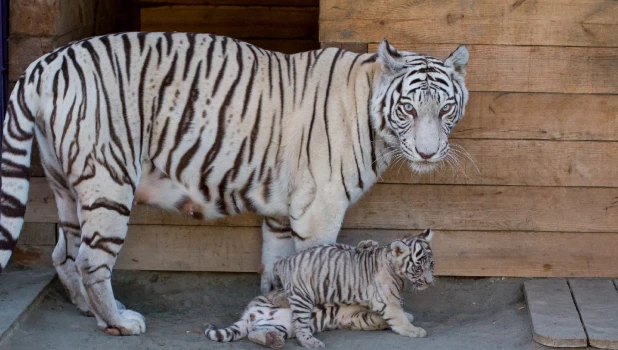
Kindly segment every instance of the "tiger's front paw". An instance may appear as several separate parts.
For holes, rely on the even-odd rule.
[[[138,335],[146,332],[146,327],[145,320],[143,316],[137,312],[130,310],[119,310],[120,316],[120,320],[112,325],[108,325],[105,330],[108,334],[116,336],[121,335]]]
[[[411,324],[414,321],[414,317],[411,313],[405,312],[406,317]]]

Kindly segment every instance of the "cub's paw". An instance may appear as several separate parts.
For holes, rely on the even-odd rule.
[[[282,348],[285,342],[285,341],[283,337],[279,332],[275,331],[271,331],[265,334],[265,343],[264,345],[273,349],[278,349]]]
[[[405,312],[406,317],[411,324],[414,321],[414,317],[411,313]]]
[[[299,339],[300,345],[306,348],[325,348],[325,344],[321,341],[314,337],[309,337],[311,338],[303,339]]]
[[[422,328],[418,327],[414,327],[414,328],[408,331],[405,335],[409,337],[416,338],[422,338],[427,336],[427,332]]]
[[[263,270],[261,274],[261,292],[262,294],[266,294],[271,291],[277,289],[277,284],[275,280],[273,269],[273,266],[268,266],[263,269]]]
[[[140,314],[134,311],[130,310],[120,310],[120,321],[113,325],[108,325],[105,330],[108,334],[116,336],[121,335],[137,335],[146,332],[146,326],[144,317]]]
[[[359,242],[357,246],[358,249],[370,249],[379,246],[379,244],[377,241],[371,240],[364,240],[360,242]]]

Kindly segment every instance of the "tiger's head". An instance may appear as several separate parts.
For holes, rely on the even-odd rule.
[[[461,45],[444,61],[430,56],[409,52],[399,52],[384,39],[378,50],[378,60],[381,70],[372,105],[373,124],[389,145],[399,151],[402,156],[409,161],[412,169],[418,172],[430,172],[438,163],[446,158],[450,150],[448,136],[453,128],[463,116],[468,99],[468,92],[465,86],[465,69],[469,56],[466,46]]]
[[[406,238],[392,242],[389,247],[390,253],[391,265],[396,274],[403,278],[407,279],[411,282],[414,289],[421,290],[425,289],[434,282],[433,272],[434,264],[433,254],[429,244],[433,236],[433,231],[429,229],[425,229],[420,235]]]

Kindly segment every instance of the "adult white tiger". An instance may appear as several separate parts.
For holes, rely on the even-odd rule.
[[[109,281],[116,257],[124,241],[132,203],[137,200],[175,210],[184,210],[196,217],[217,218],[250,210],[266,217],[263,225],[262,290],[271,289],[273,265],[279,258],[318,244],[335,242],[347,207],[368,190],[390,163],[394,149],[400,150],[416,171],[427,171],[449,152],[448,133],[463,115],[468,95],[463,81],[469,52],[462,45],[443,62],[430,56],[398,52],[384,40],[377,54],[357,54],[331,48],[293,55],[269,52],[233,39],[205,34],[177,33],[123,33],[80,40],[47,54],[30,65],[11,94],[3,126],[0,237],[0,269],[5,267],[21,230],[28,196],[30,156],[35,133],[40,147],[42,163],[53,190],[59,211],[60,236],[52,257],[59,276],[77,307],[83,312],[96,315],[98,326],[112,334],[138,334],[145,331],[144,317],[131,310],[118,310]]]

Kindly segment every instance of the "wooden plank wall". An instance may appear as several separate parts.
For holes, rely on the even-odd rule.
[[[289,53],[301,52],[319,48],[318,35],[318,0],[140,0],[141,10],[141,30],[146,31],[183,31],[224,35],[250,42],[265,49]]]
[[[348,216],[348,223],[365,223],[379,229],[405,229],[430,226],[439,230],[435,244],[437,269],[444,274],[498,276],[618,276],[618,188],[618,2],[607,0],[557,0],[537,1],[515,0],[409,1],[399,0],[322,0],[320,4],[320,40],[323,46],[360,47],[374,53],[380,41],[385,37],[398,49],[425,53],[444,58],[460,44],[467,44],[470,51],[467,85],[471,93],[466,116],[452,135],[453,141],[467,151],[475,164],[462,155],[460,172],[449,169],[424,177],[411,176],[403,169],[392,168],[379,186]]]
[[[393,166],[378,185],[347,214],[339,241],[356,244],[360,239],[373,238],[383,243],[429,226],[437,231],[434,245],[437,274],[467,276],[618,276],[618,80],[618,2],[606,0],[564,0],[544,1],[506,0],[414,1],[322,0],[320,4],[320,40],[324,46],[338,46],[357,51],[375,51],[378,41],[387,36],[398,49],[419,51],[444,57],[460,43],[468,44],[471,54],[467,80],[471,95],[466,116],[452,136],[452,142],[467,151],[474,162],[461,155],[461,169],[455,171],[447,167],[431,175],[412,176],[405,166]],[[256,272],[260,257],[260,218],[249,214],[208,223],[138,205],[132,213],[129,234],[116,267],[130,269]],[[220,19],[213,20],[214,29],[208,29],[208,16],[226,16],[234,23],[241,8],[261,8],[249,18],[255,33],[270,33],[272,15],[293,7],[297,13],[316,11],[314,1],[252,0],[177,0],[142,1],[142,30],[193,30],[245,36],[249,25],[229,27]],[[51,193],[43,179],[33,179],[25,220],[45,227],[58,220]],[[287,38],[282,30],[271,31],[271,38],[238,37],[245,40],[295,41],[300,30],[293,28]],[[294,26],[291,12],[280,26]]]

